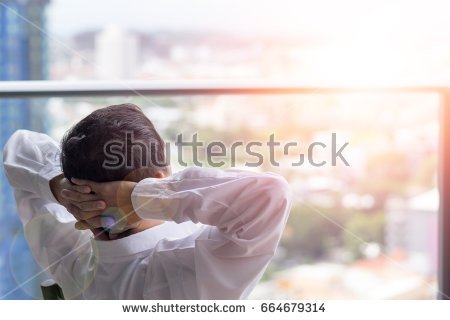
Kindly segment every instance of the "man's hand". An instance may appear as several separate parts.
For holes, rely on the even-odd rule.
[[[101,183],[73,178],[71,182],[75,183],[78,187],[87,186],[93,193],[94,191],[95,200],[89,201],[89,205],[85,205],[90,209],[94,202],[99,199],[103,200],[108,208],[118,208],[122,214],[121,220],[123,219],[127,226],[133,226],[139,223],[141,220],[134,211],[131,201],[131,194],[137,183],[129,181],[118,181]],[[102,214],[104,210],[97,211],[93,210],[85,210],[79,207],[70,212],[79,220],[75,227],[81,230],[105,227],[102,222]],[[83,199],[83,196],[72,190],[63,190],[64,195],[73,199],[78,197]]]
[[[103,211],[107,204],[97,196],[91,193],[91,188],[86,185],[75,185],[71,183],[62,174],[53,178],[49,183],[51,191],[59,203],[65,207],[80,222],[80,218],[77,214],[81,209],[89,215],[96,214]],[[92,228],[91,230],[96,238],[102,240],[109,240],[109,237],[105,234],[101,228]]]
[[[62,205],[80,221],[79,217],[75,213],[80,211],[93,213],[94,212],[102,212],[106,207],[106,203],[97,195],[91,193],[92,189],[87,185],[76,185],[71,183],[62,174],[53,178],[50,182],[50,188],[57,201]]]

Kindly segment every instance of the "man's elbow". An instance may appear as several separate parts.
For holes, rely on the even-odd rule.
[[[30,131],[23,129],[19,129],[12,134],[7,141],[2,151],[3,160],[3,164],[4,174],[12,184],[12,180],[11,178],[16,170],[21,167],[19,162],[26,158],[32,152],[34,152],[34,148],[27,147],[28,142],[29,144],[28,138]]]
[[[289,184],[283,176],[277,175],[272,175],[270,183],[270,191],[269,193],[271,198],[275,201],[283,205],[284,207],[289,208],[291,204],[292,200],[292,190]]]
[[[275,229],[279,229],[280,233],[284,227],[290,212],[292,201],[292,190],[289,184],[284,177],[277,175],[267,174],[264,182],[265,186],[261,191],[258,197],[261,207],[259,213],[264,212],[260,218],[266,223],[268,227]]]
[[[258,206],[256,219],[259,223],[254,225],[258,225],[258,229],[254,235],[254,240],[258,242],[259,253],[268,254],[271,258],[274,254],[279,242],[288,219],[291,207],[292,197],[292,191],[290,185],[283,176],[267,174],[265,180],[266,187],[263,193],[259,195],[260,202]]]
[[[12,134],[6,142],[4,146],[2,156],[3,154],[3,162],[6,163],[6,162],[9,158],[11,154],[15,154],[17,150],[16,150],[18,146],[20,146],[26,138],[28,134],[29,131],[24,129],[19,129]]]

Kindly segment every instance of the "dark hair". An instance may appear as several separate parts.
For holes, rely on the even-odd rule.
[[[94,111],[79,122],[66,133],[61,143],[61,167],[66,179],[77,178],[101,182],[120,180],[139,180],[149,176],[149,173],[156,169],[167,169],[168,164],[165,159],[164,142],[154,127],[152,123],[136,105],[128,103],[126,104],[114,105]]]

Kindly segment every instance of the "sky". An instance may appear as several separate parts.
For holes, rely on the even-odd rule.
[[[438,37],[450,37],[450,21],[448,17],[450,3],[446,0],[272,0],[103,0],[52,0],[48,10],[48,19],[50,31],[57,35],[69,35],[83,30],[96,29],[109,24],[115,24],[125,28],[146,31],[169,30],[212,31],[219,30],[237,33],[262,34],[317,35],[340,38],[363,32],[375,32],[379,28],[384,32],[401,33],[402,37],[418,39],[428,39]]]
[[[48,25],[50,34],[56,36],[69,36],[79,32],[99,29],[112,24],[128,29],[150,33],[163,30],[209,32],[219,31],[246,36],[263,35],[288,38],[300,43],[305,39],[310,42],[310,51],[303,50],[303,60],[312,61],[314,74],[337,75],[339,79],[327,79],[331,82],[356,83],[373,83],[386,82],[387,73],[391,82],[402,83],[409,79],[418,79],[426,83],[436,81],[448,83],[450,78],[448,57],[450,53],[450,0],[157,0],[51,0],[48,10]]]
[[[114,0],[110,1],[102,0],[52,0],[49,10],[49,21],[53,30],[62,33],[69,33],[84,28],[92,28],[111,23],[142,29],[208,30],[212,29],[225,30],[236,30],[249,29],[253,31],[266,31],[272,29],[288,28],[293,23],[308,26],[314,25],[318,17],[330,19],[330,13],[322,8],[318,4],[325,1],[309,1],[308,5],[299,7],[298,3],[303,3],[307,1],[273,0],[174,0],[155,1],[151,0]]]

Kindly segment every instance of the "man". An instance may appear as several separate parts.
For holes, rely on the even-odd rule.
[[[286,222],[290,207],[290,190],[285,180],[277,175],[252,173],[243,171],[188,168],[171,175],[169,164],[165,162],[164,143],[147,117],[135,105],[125,104],[105,108],[95,111],[75,125],[64,137],[60,151],[59,145],[46,135],[23,130],[17,131],[9,140],[3,151],[5,172],[15,192],[19,215],[24,226],[26,237],[35,258],[43,269],[48,270],[62,288],[67,299],[239,299],[247,297],[262,275],[273,255]],[[113,212],[122,214],[107,216],[111,207]]]

